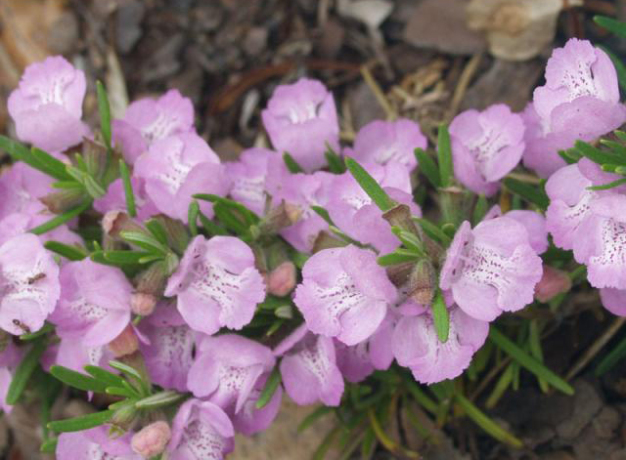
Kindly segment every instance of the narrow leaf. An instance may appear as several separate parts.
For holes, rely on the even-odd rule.
[[[42,443],[40,446],[40,452],[44,453],[53,454],[55,453],[58,441],[58,438],[54,437],[56,438],[51,438],[44,441]]]
[[[187,397],[185,394],[180,393],[173,391],[168,390],[161,392],[140,400],[135,403],[135,407],[138,409],[152,409],[164,407],[178,402]]]
[[[626,178],[622,178],[602,185],[586,187],[590,190],[598,191],[601,190],[606,190],[617,187],[626,183]]]
[[[434,240],[439,242],[445,246],[448,246],[451,242],[453,240],[436,225],[428,220],[424,218],[413,218],[421,227],[428,237]]]
[[[346,166],[341,157],[331,150],[326,150],[325,155],[329,167],[329,171],[334,174],[343,174],[346,170]]]
[[[33,147],[31,150],[31,155],[43,169],[47,174],[61,181],[71,180],[71,176],[66,172],[66,164],[55,158],[48,153],[40,149]]]
[[[432,308],[433,320],[436,332],[440,342],[444,343],[448,341],[450,324],[449,319],[449,315],[442,292],[438,289],[432,304]]]
[[[140,264],[145,263],[144,259],[147,257],[156,257],[151,253],[147,252],[135,251],[113,250],[115,251],[103,251],[102,254],[105,260],[115,265]],[[159,254],[158,259],[163,258]]]
[[[436,188],[441,187],[441,178],[439,168],[433,158],[426,152],[420,148],[416,148],[414,152],[419,164],[419,171],[423,173],[432,185]]]
[[[473,211],[472,218],[472,222],[474,226],[478,224],[484,217],[488,211],[489,207],[489,204],[484,194],[480,194],[478,198]]]
[[[496,345],[510,356],[523,367],[538,377],[541,378],[560,391],[568,395],[574,395],[574,389],[564,380],[527,353],[493,326],[491,326],[489,337]]]
[[[69,386],[85,391],[91,391],[99,393],[105,393],[107,384],[87,375],[80,373],[66,367],[57,365],[53,365],[50,369],[50,373],[59,380]]]
[[[59,215],[36,227],[30,230],[30,233],[37,235],[43,234],[60,226],[73,219],[88,209],[91,205],[91,201],[89,200],[79,206],[73,209]]]
[[[575,148],[580,154],[601,165],[615,163],[617,158],[615,154],[609,153],[601,150],[595,147],[588,143],[579,140],[575,142]]]
[[[255,405],[256,409],[261,409],[267,405],[271,400],[281,382],[281,375],[279,371],[278,366],[276,366],[268,378],[266,383]]]
[[[44,245],[45,248],[53,252],[62,256],[71,261],[76,261],[83,260],[87,255],[84,249],[77,246],[73,246],[67,245],[56,241],[47,241]]]
[[[536,205],[540,208],[545,210],[549,204],[549,199],[543,188],[537,185],[528,184],[512,178],[505,178],[503,181],[504,185],[511,191],[527,201]]]
[[[164,256],[168,252],[168,248],[166,247],[151,235],[145,233],[133,231],[123,231],[119,233],[123,239],[147,251],[154,254],[158,254]]]
[[[626,38],[626,23],[609,17],[604,16],[596,15],[593,19],[596,24],[612,33],[617,35],[623,38]]]
[[[190,232],[192,237],[198,236],[198,228],[197,223],[199,211],[200,211],[198,202],[193,199],[189,206],[188,211],[188,223]]]
[[[82,431],[102,425],[110,420],[114,413],[114,410],[107,410],[69,419],[55,421],[48,423],[48,427],[52,430],[58,433]]]
[[[419,260],[420,256],[414,252],[400,249],[391,253],[378,257],[377,261],[379,265],[384,266],[389,266],[401,264],[409,262],[416,262]]]
[[[85,371],[91,375],[98,380],[107,384],[107,386],[121,386],[123,379],[122,377],[118,375],[108,371],[100,367],[91,365],[84,366]]]
[[[130,172],[128,167],[124,160],[120,160],[119,163],[120,174],[123,184],[126,203],[128,214],[131,218],[135,218],[137,215],[136,209],[135,198],[131,180]]]
[[[111,121],[110,106],[108,96],[106,90],[100,81],[96,81],[96,88],[101,131],[107,150],[111,150]]]
[[[36,342],[19,364],[11,381],[6,398],[6,403],[9,405],[13,405],[18,402],[25,388],[33,373],[39,364],[39,361],[46,348],[46,340],[41,340]]]
[[[163,246],[168,247],[168,236],[163,224],[156,219],[148,219],[144,224],[145,226],[150,232]]]
[[[348,169],[360,186],[378,207],[384,212],[388,211],[394,207],[395,203],[387,194],[377,182],[361,165],[351,158],[347,157],[345,159],[345,163]]]
[[[451,145],[450,137],[448,127],[442,124],[439,128],[438,135],[438,157],[440,176],[441,186],[446,187],[450,185],[453,175],[453,167]]]
[[[615,346],[600,362],[595,369],[594,373],[597,377],[601,376],[613,368],[617,364],[621,361],[626,357],[626,338],[625,338]]]
[[[304,171],[300,165],[297,162],[289,153],[285,152],[283,155],[283,160],[287,168],[292,174],[303,173]]]

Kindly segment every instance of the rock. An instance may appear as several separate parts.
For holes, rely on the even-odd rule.
[[[464,0],[424,0],[414,9],[411,17],[405,27],[403,37],[406,42],[414,46],[422,48],[431,48],[455,55],[471,55],[486,49],[487,43],[482,34],[469,29],[466,23],[465,9],[468,3]]]
[[[116,41],[117,49],[120,53],[125,54],[131,51],[141,37],[142,31],[140,26],[145,13],[145,8],[142,2],[136,1],[130,1],[125,3],[117,10],[116,21]]]
[[[602,402],[595,388],[590,384],[583,380],[577,380],[574,384],[575,392],[572,403],[572,411],[571,415],[557,425],[556,430],[559,437],[565,440],[574,440],[599,412],[602,407]]]
[[[522,111],[531,98],[533,89],[544,69],[544,62],[540,59],[521,62],[512,62],[499,59],[494,59],[493,63],[489,69],[479,77],[477,81],[469,88],[461,104],[461,110],[473,109],[482,110],[495,103],[504,103],[510,106],[513,111]]]
[[[386,0],[339,0],[337,8],[340,15],[359,21],[371,29],[377,29],[382,23],[391,13],[394,7],[393,3]]]
[[[555,35],[558,16],[565,4],[570,7],[583,5],[581,0],[570,0],[566,3],[562,0],[517,0],[513,2],[509,0],[471,0],[467,9],[467,18],[469,27],[474,30],[486,32],[490,52],[495,56],[509,60],[525,60],[536,56],[553,41]]]

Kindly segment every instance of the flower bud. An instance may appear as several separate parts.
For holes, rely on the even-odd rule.
[[[320,231],[316,237],[311,252],[314,254],[321,251],[325,249],[343,247],[347,245],[346,242],[332,236],[326,231]]]
[[[130,324],[114,339],[107,345],[111,351],[115,356],[115,357],[119,357],[131,354],[138,350],[138,339],[131,325]]]
[[[417,263],[409,276],[407,284],[407,291],[412,300],[421,305],[431,305],[436,287],[436,279],[434,267],[429,260],[423,259]]]
[[[409,206],[402,204],[398,204],[383,214],[383,218],[392,226],[396,226],[404,230],[418,235],[417,229],[415,224],[411,218],[411,212]]]
[[[302,215],[302,209],[298,206],[287,203],[283,201],[277,206],[269,210],[265,217],[263,219],[258,225],[258,230],[260,234],[268,235],[272,235],[277,233],[284,228],[288,227],[299,221]]]
[[[544,264],[542,277],[535,287],[535,298],[544,303],[549,301],[557,295],[568,291],[571,289],[572,283],[570,278],[567,273],[547,265]]]
[[[40,200],[48,209],[51,213],[59,214],[74,208],[80,204],[84,197],[81,189],[71,188],[48,194],[40,198]]]
[[[144,316],[152,312],[145,314],[135,310],[135,306],[139,310],[146,311],[150,310],[150,302],[154,301],[154,305],[152,305],[152,310],[158,300],[163,294],[169,273],[168,264],[167,260],[153,262],[147,269],[137,275],[135,279],[136,290],[131,301],[131,307],[135,313]],[[144,294],[148,296],[141,296],[138,294]]]
[[[163,227],[167,237],[168,245],[176,252],[180,254],[184,253],[190,241],[190,236],[185,225],[180,221],[164,215],[159,215],[152,218],[154,220],[158,221]]]
[[[109,422],[112,426],[112,431],[121,433],[128,431],[137,422],[139,415],[139,410],[135,406],[135,401],[128,400],[127,403],[116,409]]]
[[[134,292],[131,297],[131,311],[137,315],[144,316],[148,316],[152,314],[155,308],[158,301],[157,297],[151,294],[139,292]]]
[[[134,452],[147,459],[154,457],[162,453],[167,445],[171,437],[171,431],[169,425],[164,421],[157,421],[145,427],[133,436],[131,442],[131,447]]]
[[[125,213],[120,211],[109,211],[104,216],[101,224],[105,235],[117,239],[122,231],[127,231],[146,232],[143,228]]]
[[[267,284],[269,293],[276,296],[281,297],[285,296],[293,290],[297,281],[296,266],[290,261],[285,261],[269,273]]]

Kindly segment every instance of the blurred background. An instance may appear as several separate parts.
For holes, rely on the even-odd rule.
[[[114,116],[122,116],[129,101],[177,88],[195,103],[197,128],[224,160],[235,159],[242,149],[264,141],[259,114],[276,85],[307,75],[320,79],[334,92],[341,121],[342,139],[349,142],[361,126],[376,118],[408,117],[419,121],[424,132],[433,137],[436,126],[468,108],[482,109],[495,102],[505,102],[518,112],[523,109],[541,78],[549,51],[574,36],[608,46],[618,57],[626,54],[626,44],[608,35],[590,20],[596,13],[626,20],[626,0],[134,0],[0,0],[0,131],[13,133],[5,102],[25,66],[52,54],[62,54],[86,73],[89,85],[85,109],[87,120],[97,121],[94,81],[102,80],[109,92]],[[426,449],[421,438],[408,439],[428,459],[537,459],[548,460],[592,459],[625,460],[624,406],[610,401],[613,395],[626,396],[626,379],[610,374],[604,382],[577,380],[577,395],[573,400],[522,390],[506,397],[496,411],[497,421],[523,435],[531,450],[517,453],[506,452],[494,443],[476,446],[475,427],[462,422],[443,431],[429,427],[437,438],[436,448]],[[301,435],[295,429],[312,408],[298,408],[287,402],[272,429],[252,439],[239,439],[233,459],[309,459],[335,421],[330,413]],[[597,298],[579,298],[577,308],[584,313],[576,315],[544,344],[550,368],[560,371],[596,338],[607,321],[597,311]],[[20,405],[8,418],[0,419],[0,459],[38,459],[38,413]],[[90,408],[79,401],[66,400],[54,410],[65,416],[82,414]]]

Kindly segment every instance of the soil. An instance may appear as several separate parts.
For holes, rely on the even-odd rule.
[[[0,130],[11,133],[13,128],[6,115],[6,97],[17,82],[24,66],[49,54],[63,54],[86,72],[92,96],[96,80],[103,80],[109,91],[113,113],[121,115],[130,100],[176,88],[195,102],[198,131],[225,160],[234,160],[242,149],[265,142],[259,112],[276,86],[306,75],[322,80],[334,92],[342,123],[342,138],[349,142],[360,127],[373,119],[400,116],[417,120],[432,139],[437,125],[467,108],[481,109],[496,102],[508,103],[514,110],[522,110],[542,76],[551,48],[576,35],[608,46],[623,58],[626,42],[615,41],[590,21],[597,13],[626,18],[626,1],[588,0],[583,7],[565,9],[557,18],[551,41],[530,58],[511,61],[499,51],[494,58],[486,34],[467,28],[464,12],[466,0],[21,0],[0,0]],[[494,441],[469,420],[459,419],[436,434],[440,442],[425,448],[410,430],[402,430],[407,442],[420,446],[424,459],[472,459],[611,460],[626,459],[626,368],[621,364],[599,379],[592,373],[604,350],[572,377],[577,396],[570,398],[554,393],[542,394],[533,376],[522,373],[518,391],[508,391],[489,414],[524,441],[526,448],[513,451]],[[546,364],[556,372],[564,376],[616,319],[602,311],[597,296],[584,287],[569,297],[543,342]],[[324,418],[302,435],[291,432],[308,411],[286,403],[275,426],[267,433],[240,442],[233,459],[309,459],[333,420]],[[36,407],[20,406],[0,422],[0,450],[7,459],[36,459],[39,436]],[[55,414],[80,414],[89,409],[79,401],[64,400],[55,410]],[[91,95],[86,102],[86,119],[97,120],[96,101]],[[608,350],[626,335],[620,328],[603,349]],[[482,407],[493,386],[493,380],[475,400]],[[375,459],[395,458],[380,447]],[[385,104],[376,96],[383,93]]]

